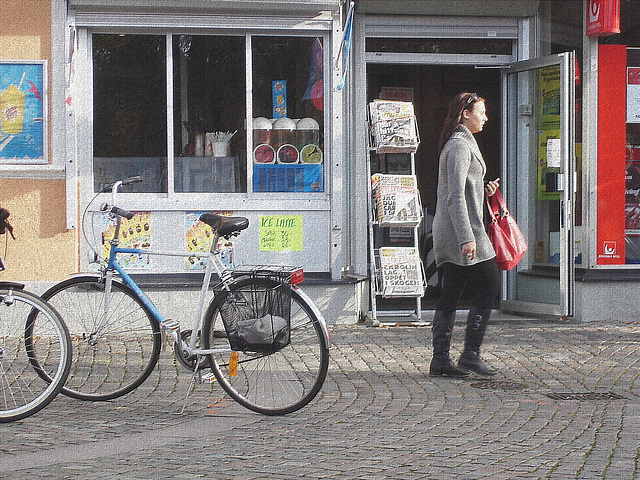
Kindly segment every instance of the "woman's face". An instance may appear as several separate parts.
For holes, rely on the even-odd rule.
[[[462,118],[462,124],[469,129],[472,134],[482,131],[484,124],[488,121],[488,117],[486,115],[485,103],[482,101],[476,101],[470,108],[463,111]]]

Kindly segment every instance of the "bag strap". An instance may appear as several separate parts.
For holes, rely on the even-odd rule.
[[[493,196],[486,196],[486,200],[489,212],[493,221],[497,221],[497,217],[502,216],[502,217],[510,215],[507,208],[502,195],[499,189],[496,190]]]

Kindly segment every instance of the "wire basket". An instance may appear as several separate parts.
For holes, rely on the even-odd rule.
[[[272,353],[286,347],[290,342],[291,287],[289,283],[280,279],[277,285],[259,282],[253,283],[248,283],[242,287],[226,293],[220,308],[220,312],[229,342],[232,350],[248,352],[267,353]],[[255,277],[273,278],[273,276],[261,275]]]

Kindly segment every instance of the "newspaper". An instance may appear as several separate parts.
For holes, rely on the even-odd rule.
[[[409,102],[375,100],[369,104],[370,110],[370,126],[373,146],[378,153],[400,153],[404,152],[415,153],[419,144],[419,140],[413,104]]]
[[[386,297],[411,296],[423,296],[425,288],[423,278],[421,262],[417,247],[381,247],[379,250],[381,290],[381,296]]]
[[[372,183],[372,191],[375,207],[376,219],[381,226],[403,225],[408,227],[412,226],[416,226],[420,223],[422,216],[422,210],[417,185],[417,180],[415,175],[404,175],[374,174],[371,179]]]

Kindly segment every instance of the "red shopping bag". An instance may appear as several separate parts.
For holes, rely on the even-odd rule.
[[[523,257],[528,248],[526,241],[515,219],[510,215],[500,191],[496,190],[495,194],[487,198],[487,204],[491,218],[491,222],[487,232],[496,253],[496,259],[499,270],[509,270],[516,266]]]

